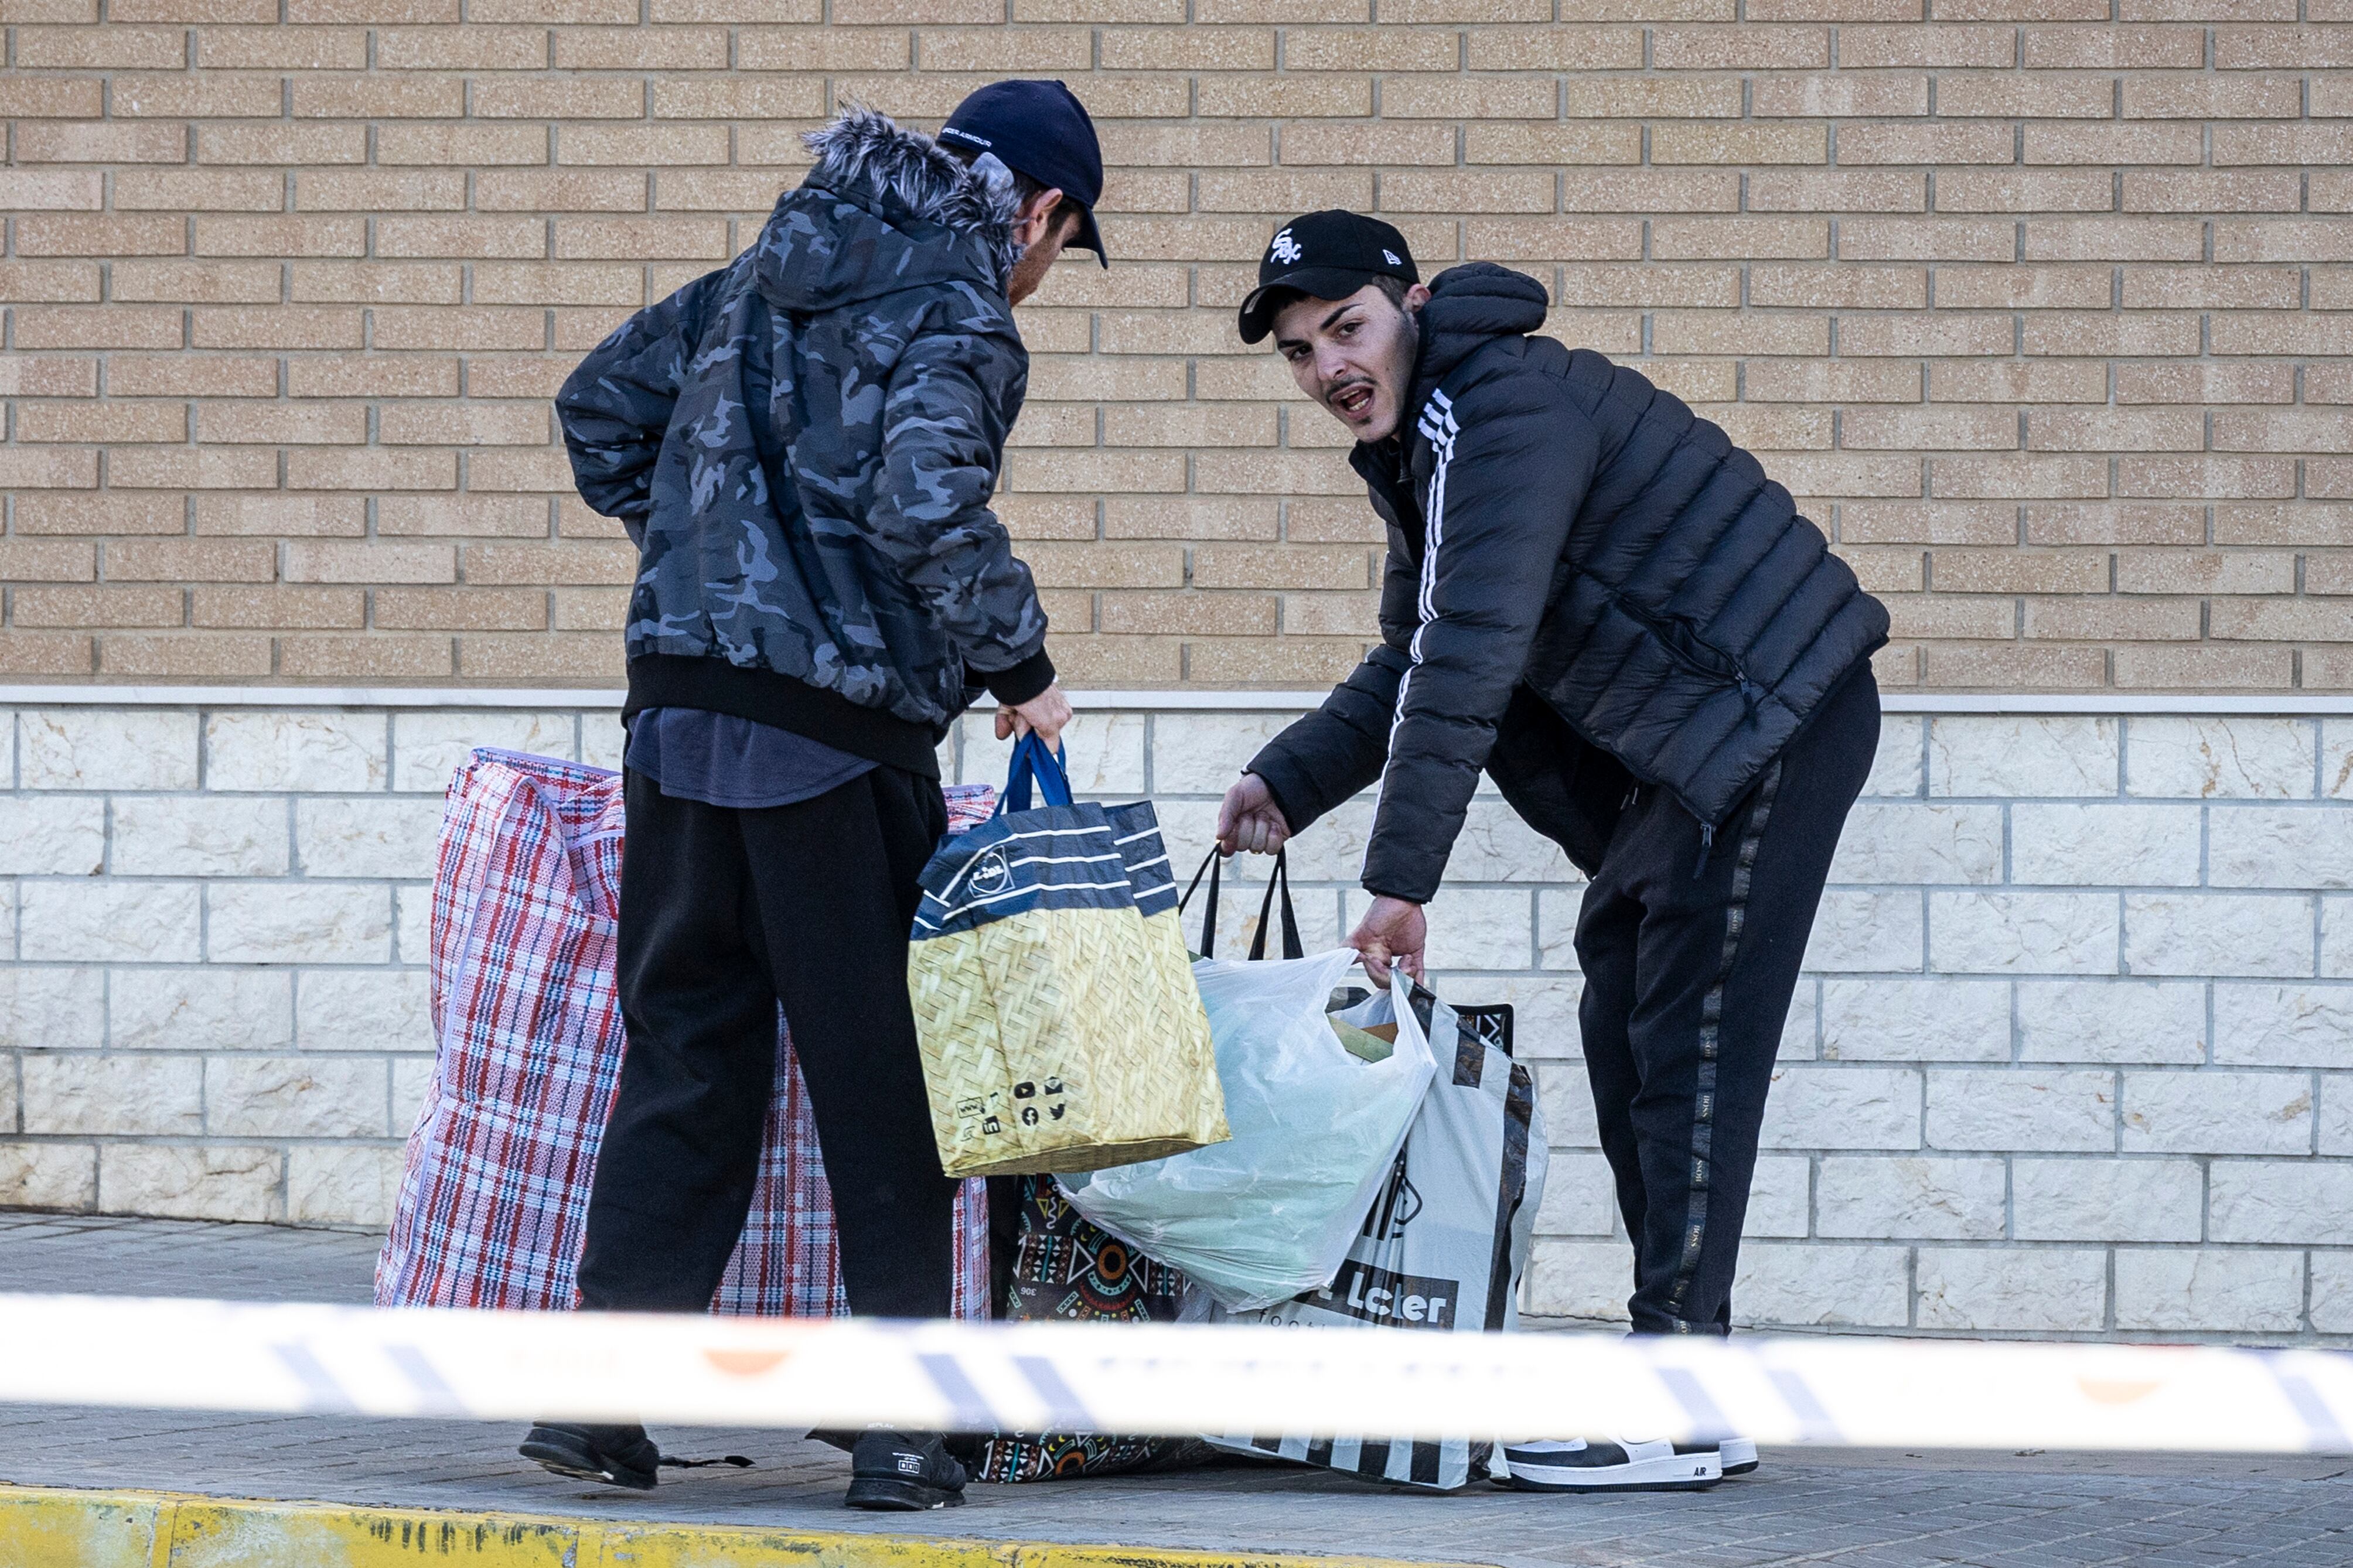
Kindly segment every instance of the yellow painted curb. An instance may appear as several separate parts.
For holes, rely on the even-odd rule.
[[[538,1516],[239,1500],[158,1492],[80,1490],[0,1486],[0,1563],[9,1568],[1438,1568],[1386,1559],[976,1540],[917,1539],[849,1532],[808,1532],[670,1522],[625,1522]]]

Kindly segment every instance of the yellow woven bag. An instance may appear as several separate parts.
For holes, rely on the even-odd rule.
[[[1149,802],[1113,806],[1071,803],[1057,763],[1043,746],[1025,739],[1005,795],[1009,808],[987,824],[944,842],[923,872],[923,898],[912,935],[908,980],[943,1169],[952,1176],[1084,1171],[1148,1160],[1224,1141],[1229,1136],[1209,1033],[1179,930],[1176,889],[1154,810]],[[1033,772],[1050,805],[1025,810]]]

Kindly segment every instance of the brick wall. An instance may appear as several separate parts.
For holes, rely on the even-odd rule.
[[[609,681],[629,550],[569,497],[545,400],[568,366],[619,318],[733,254],[801,163],[797,135],[849,92],[928,126],[976,83],[1011,71],[1066,77],[1099,115],[1112,171],[1103,209],[1116,268],[1063,268],[1023,321],[1037,360],[1004,507],[1049,593],[1059,652],[1082,686],[1314,682],[1347,666],[1368,634],[1377,540],[1325,419],[1300,405],[1271,354],[1239,353],[1229,316],[1273,219],[1324,204],[1377,208],[1406,229],[1424,260],[1503,259],[1554,288],[1559,336],[1633,360],[1761,452],[1896,614],[1889,687],[2353,689],[2353,14],[2346,0],[2,0],[5,331],[0,671],[40,678]]]
[[[1841,848],[1780,1055],[1735,1307],[1743,1321],[1940,1331],[2353,1339],[2353,717],[1896,712]],[[438,795],[451,768],[478,742],[612,763],[620,733],[610,710],[232,705],[0,709],[0,1205],[381,1225],[433,1055],[423,966]],[[1433,980],[1444,995],[1517,1005],[1519,1054],[1535,1063],[1554,1157],[1526,1305],[1547,1318],[1620,1313],[1630,1259],[1597,1142],[1575,1027],[1574,871],[1490,794],[1477,800],[1431,916]],[[1198,860],[1232,771],[1291,713],[1164,710],[1082,713],[1070,748],[1082,796],[1156,799],[1179,866]],[[1334,944],[1355,909],[1369,799],[1346,805],[1297,840],[1294,870],[1306,942]],[[974,718],[946,751],[950,776],[1001,779],[1005,755]],[[1243,951],[1256,898],[1227,898],[1226,951]]]

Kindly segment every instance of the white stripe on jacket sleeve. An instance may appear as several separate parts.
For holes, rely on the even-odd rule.
[[[1400,679],[1388,741],[1389,761],[1393,761],[1397,735],[1405,715],[1412,678],[1423,660],[1423,637],[1430,622],[1436,617],[1434,594],[1443,532],[1447,474],[1460,431],[1450,400],[1442,391],[1434,391],[1419,421],[1419,432],[1431,443],[1435,459],[1425,511],[1424,547],[1417,601],[1418,625],[1409,646],[1410,665]],[[1374,812],[1377,823],[1386,785],[1387,761],[1376,794]],[[1374,841],[1368,834],[1365,865],[1360,868],[1360,879],[1368,866]]]

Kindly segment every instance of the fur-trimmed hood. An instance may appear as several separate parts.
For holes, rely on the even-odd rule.
[[[755,247],[754,277],[761,292],[780,307],[796,311],[823,311],[913,288],[962,281],[1002,295],[1019,250],[1011,235],[1018,202],[1009,180],[992,181],[925,136],[863,106],[851,105],[828,125],[804,137],[817,162],[800,186],[781,197]]]

